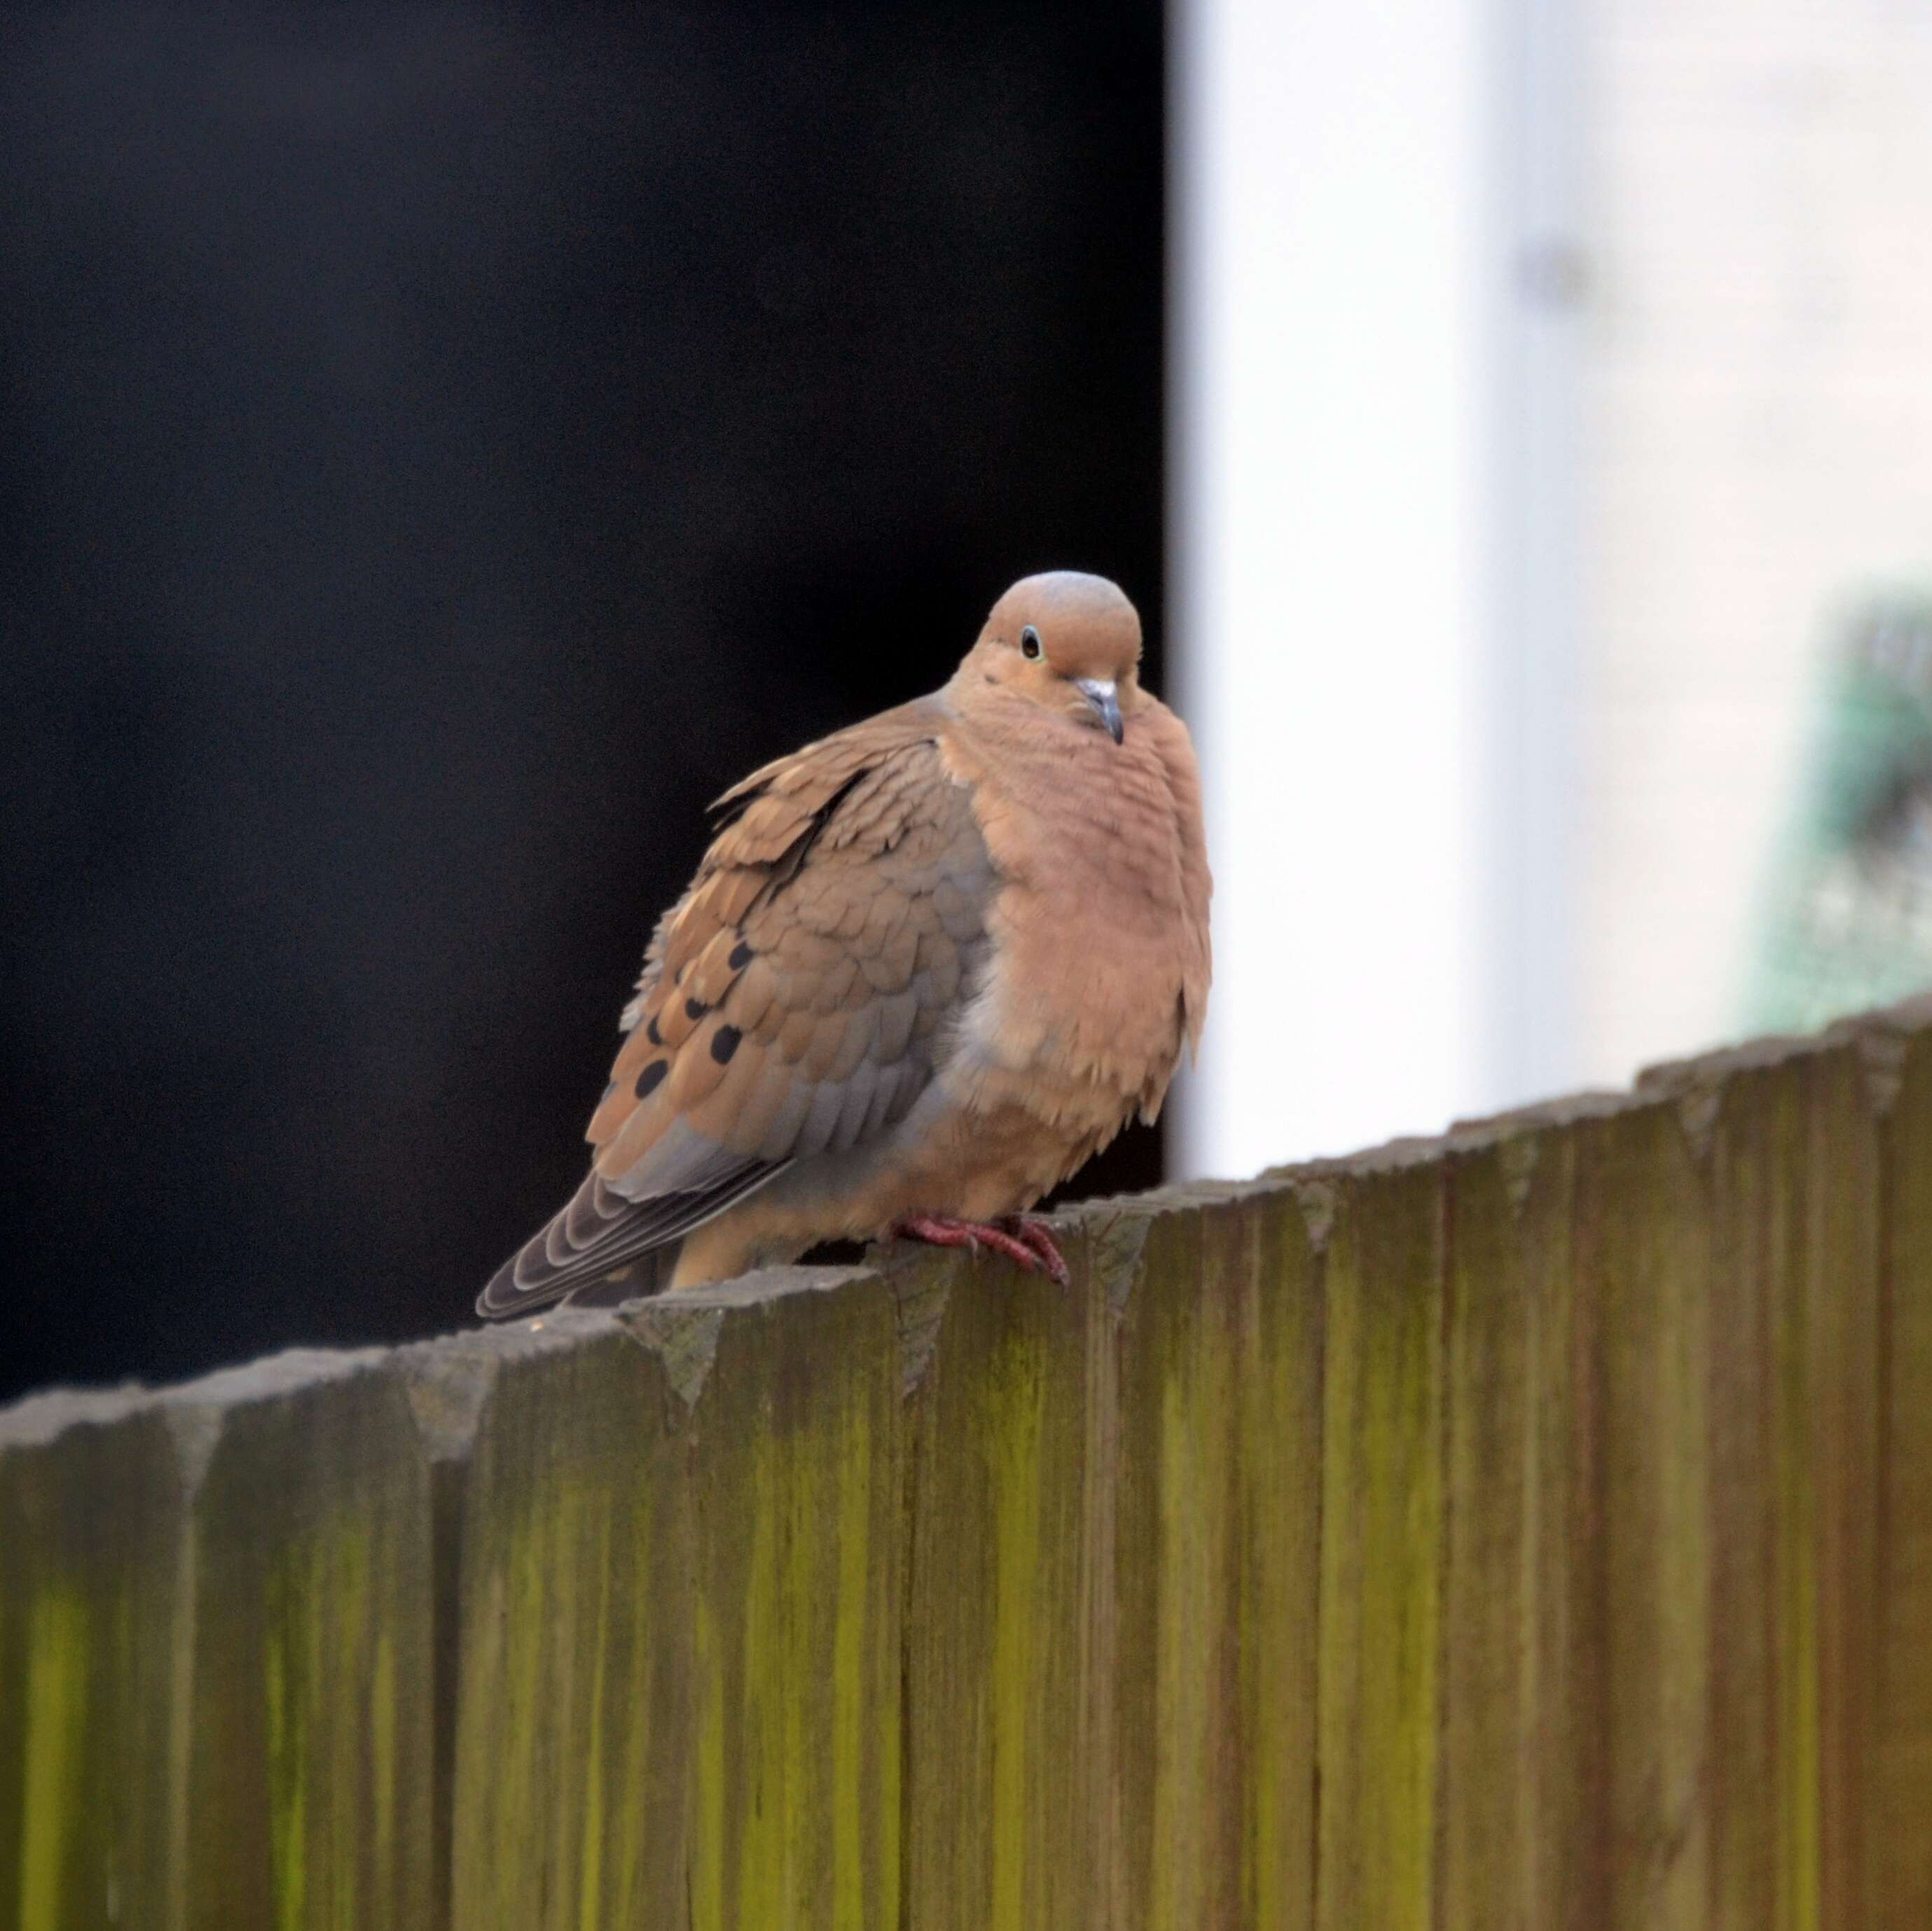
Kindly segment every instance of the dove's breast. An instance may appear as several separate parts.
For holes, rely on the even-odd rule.
[[[1185,733],[1164,708],[1154,706],[1131,722],[1124,744],[1077,726],[987,762],[998,781],[979,780],[974,803],[1000,884],[987,910],[989,949],[982,981],[962,1019],[958,1052],[943,1075],[974,1112],[988,1117],[1018,1108],[1065,1148],[1049,1186],[1110,1138],[1137,1111],[1153,1117],[1198,1019],[1207,987],[1207,880],[1201,849],[1198,792],[1174,783],[1173,733],[1185,751]]]

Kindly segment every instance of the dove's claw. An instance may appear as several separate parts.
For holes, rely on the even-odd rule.
[[[1046,1273],[1064,1287],[1069,1279],[1066,1264],[1044,1222],[1018,1216],[1005,1225],[935,1215],[912,1215],[893,1222],[889,1231],[892,1236],[942,1246],[967,1248],[976,1252],[982,1246],[1004,1255],[1027,1271]]]
[[[1064,1289],[1070,1285],[1070,1274],[1047,1222],[1036,1217],[1023,1215],[1012,1216],[1007,1223],[1016,1238],[1036,1257],[1039,1267]]]

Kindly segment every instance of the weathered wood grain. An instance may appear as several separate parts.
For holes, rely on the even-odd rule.
[[[909,1924],[971,1927],[1305,1925],[1312,1898],[1316,1567],[1310,1560],[1320,1496],[1319,1304],[1303,1216],[1291,1197],[1240,1189],[1104,1205],[1084,1213],[1074,1288],[1066,1296],[956,1261],[933,1363],[917,1390],[907,1667]]]
[[[1882,1039],[1876,1057],[1855,1036],[1814,1056],[1806,1066],[1806,1378],[1802,1395],[1809,1438],[1816,1588],[1818,1881],[1816,1924],[1858,1930],[1883,1924],[1871,1879],[1871,1853],[1880,1840],[1874,1738],[1880,1709],[1880,1585],[1882,1436],[1882,1117],[1892,1102],[1893,1037]],[[1932,1807],[1932,1786],[1921,1798]]]
[[[611,1924],[891,1926],[899,1899],[899,1393],[894,1309],[885,1288],[862,1277],[794,1270],[614,1317],[566,1315],[527,1327],[506,1342],[478,1426],[465,1503],[452,1847],[454,1924],[537,1927]]]
[[[185,1714],[178,1735],[176,1877],[184,1892],[179,1923],[194,1931],[230,1931],[234,1926],[416,1927],[431,1921],[432,1623],[428,1478],[401,1381],[382,1356],[295,1353],[213,1377],[163,1397],[190,1501],[183,1549],[184,1630],[176,1639]]]
[[[1119,1756],[1112,1783],[1115,1827],[1104,1922],[1154,1930],[1309,1924],[1312,1887],[1318,1567],[1312,1561],[1321,1489],[1320,1297],[1312,1243],[1293,1199],[1240,1189],[1218,1197],[1204,1189],[1154,1213],[1130,1293],[1119,1297],[1118,1423],[1113,1459],[1115,1597],[1112,1672]]]
[[[524,1325],[490,1342],[502,1351],[476,1431],[464,1498],[452,1832],[452,1924],[550,1931],[605,1924],[682,1924],[686,1900],[694,1540],[674,1431],[678,1396],[662,1365],[608,1317],[562,1315]]]
[[[1561,1359],[1570,1175],[1561,1129],[1526,1123],[1505,1133],[1474,1136],[1449,1161],[1447,1244],[1440,1792],[1436,1923],[1470,1931],[1537,1931],[1562,1924],[1567,1888],[1560,1860],[1575,1828],[1564,1803],[1575,1743],[1562,1721],[1567,1681],[1562,1624],[1546,1616],[1550,1577],[1561,1579],[1568,1523],[1558,1462],[1552,1495],[1552,1423],[1567,1420],[1567,1375],[1548,1374],[1547,1358]]]
[[[1700,1174],[1712,1227],[1706,1293],[1708,1490],[1703,1526],[1708,1577],[1706,1924],[1728,1930],[1815,1925],[1819,1900],[1817,1529],[1809,1369],[1808,1068],[1802,1057],[1785,1054],[1762,1066],[1742,1065],[1681,1081],[1674,1094],[1681,1116],[1702,1141]]]
[[[1526,1270],[1532,1411],[1527,1420],[1523,1478],[1529,1618],[1522,1634],[1529,1732],[1520,1771],[1528,1831],[1525,1915],[1529,1926],[1558,1931],[1595,1931],[1600,1895],[1594,1865],[1594,1807],[1601,1803],[1602,1739],[1597,1722],[1596,1656],[1588,1645],[1593,1622],[1586,1587],[1597,1526],[1586,1509],[1590,1381],[1581,1371],[1587,1324],[1579,1318],[1574,1205],[1582,1130],[1574,1114],[1560,1123],[1546,1123],[1505,1160],[1504,1177],[1521,1201],[1514,1264]],[[1464,1900],[1480,1913],[1480,1898]]]
[[[1432,1919],[1439,1750],[1438,1702],[1443,1532],[1444,1182],[1441,1165],[1414,1155],[1348,1169],[1304,1186],[1333,1192],[1312,1210],[1334,1217],[1324,1246],[1324,1330],[1318,1698],[1318,1823],[1316,1921],[1323,1931],[1426,1927]]]
[[[1322,1485],[1323,1372],[1326,1308],[1318,1234],[1301,1200],[1280,1189],[1252,1189],[1226,1215],[1232,1224],[1210,1246],[1232,1288],[1245,1264],[1231,1338],[1237,1379],[1228,1446],[1235,1480],[1236,1573],[1232,1612],[1240,1642],[1225,1720],[1239,1745],[1241,1769],[1240,1882],[1235,1922],[1254,1931],[1310,1931],[1316,1920],[1320,1564],[1310,1557],[1318,1546]]]
[[[1243,1843],[1243,1729],[1235,1711],[1247,1631],[1241,1613],[1241,1542],[1235,1435],[1240,1417],[1245,1267],[1238,1209],[1226,1206],[1171,1210],[1154,1216],[1123,1315],[1114,1489],[1116,1606],[1113,1678],[1123,1751],[1114,1784],[1119,1825],[1108,1897],[1116,1924],[1160,1931],[1186,1926],[1225,1927],[1239,1923]],[[1186,1297],[1168,1291],[1179,1278],[1200,1284]]]
[[[292,1355],[168,1393],[44,1396],[0,1415],[0,1927],[404,1926],[453,1931],[1354,1931],[1366,1927],[1919,1931],[1932,1901],[1932,1001],[1654,1072],[1630,1096],[1589,1096],[1348,1160],[1082,1208],[1060,1222],[1076,1279],[1065,1293],[992,1259],[890,1250],[873,1270],[790,1270],[676,1298],[361,1355]]]
[[[851,1271],[793,1270],[640,1309],[627,1318],[650,1345],[674,1348],[691,1324],[718,1321],[713,1363],[677,1423],[693,1552],[688,1643],[688,1893],[690,1931],[729,1931],[750,1925],[889,1931],[901,1922],[901,1679],[904,1451],[895,1303],[883,1282]]]
[[[910,1433],[905,1610],[906,1903],[907,1931],[1018,1931],[1018,1927],[1094,1922],[1111,1822],[1090,1780],[1107,1777],[1108,1759],[1094,1755],[1088,1718],[1108,1644],[1107,1575],[1113,1562],[1104,1500],[1088,1476],[1105,1483],[1112,1366],[1105,1337],[1090,1346],[1094,1323],[1106,1323],[1106,1283],[1089,1267],[1066,1291],[988,1259],[940,1261],[947,1283],[935,1349],[908,1406]]]
[[[489,1328],[464,1336],[405,1346],[393,1357],[416,1422],[429,1477],[433,1720],[430,1803],[432,1847],[430,1931],[445,1931],[452,1922],[453,1811],[461,1635],[462,1553],[470,1471],[478,1428],[503,1360],[521,1345],[518,1334]]]
[[[1587,1835],[1572,1875],[1589,1922],[1652,1931],[1703,1925],[1709,1857],[1708,1673],[1712,1582],[1705,1512],[1708,1492],[1710,1230],[1706,1187],[1708,1122],[1702,1106],[1659,1100],[1577,1123],[1574,1134],[1570,1371],[1574,1378],[1570,1503],[1579,1525],[1569,1579],[1586,1762],[1578,1768]]]
[[[176,1870],[174,1774],[183,1720],[176,1699],[186,1506],[166,1417],[152,1397],[129,1393],[47,1395],[0,1415],[0,1922],[30,1931],[93,1931],[93,1927],[174,1922]]]
[[[1883,1254],[1877,1588],[1881,1607],[1875,1772],[1874,1923],[1889,1931],[1912,1931],[1932,1921],[1932,1016],[1920,1006],[1910,1035],[1888,1043],[1882,1028],[1867,1028],[1880,1054],[1874,1072],[1890,1101],[1884,1124],[1883,1181],[1887,1211]]]
[[[416,1434],[397,1379],[378,1357],[291,1354],[158,1396],[47,1396],[0,1420],[0,1765],[10,1830],[0,1830],[0,1897],[31,1931],[96,1924],[420,1927],[429,1921],[431,1892],[428,1491]]]

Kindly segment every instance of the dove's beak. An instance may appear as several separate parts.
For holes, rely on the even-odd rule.
[[[1110,680],[1082,679],[1074,680],[1075,685],[1099,715],[1100,718],[1117,745],[1123,741],[1124,724],[1118,701],[1116,684]]]

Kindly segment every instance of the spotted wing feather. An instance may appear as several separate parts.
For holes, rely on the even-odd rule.
[[[592,1171],[573,1199],[489,1284],[478,1305],[486,1317],[520,1314],[631,1269],[640,1291],[655,1273],[649,1258],[803,1159],[851,1149],[904,1118],[932,1077],[945,1030],[982,948],[991,868],[965,789],[948,779],[938,749],[938,719],[928,700],[872,719],[754,774],[718,802],[724,820],[686,894],[659,923],[624,1021],[626,1036],[586,1135],[595,1150]]]

